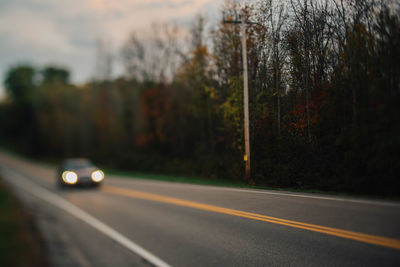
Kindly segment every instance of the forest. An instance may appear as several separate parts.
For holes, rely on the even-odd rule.
[[[127,33],[127,39],[116,55],[107,46],[107,42],[99,42],[97,50],[96,77],[83,84],[73,84],[68,68],[52,65],[38,67],[32,64],[17,64],[10,67],[4,81],[7,96],[0,104],[0,145],[34,158],[60,160],[66,157],[85,156],[109,168],[142,172],[199,177],[272,188],[284,188],[400,197],[400,2],[393,0],[257,0],[244,3],[228,1],[222,6],[219,23],[214,23],[199,14],[188,29],[173,23],[155,23],[149,30]],[[244,180],[243,76],[240,25],[224,23],[224,20],[242,20],[255,22],[246,26],[249,92],[251,166],[251,179]],[[112,62],[118,58],[124,68],[124,74],[116,78],[112,73]]]

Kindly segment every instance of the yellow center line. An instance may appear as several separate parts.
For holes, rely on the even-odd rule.
[[[103,186],[102,191],[110,193],[135,198],[165,203],[197,209],[235,216],[261,221],[307,230],[358,241],[390,248],[400,250],[400,240],[391,238],[368,234],[361,233],[335,228],[306,223],[278,218],[254,213],[237,210],[206,204],[170,197],[121,188],[112,186]]]

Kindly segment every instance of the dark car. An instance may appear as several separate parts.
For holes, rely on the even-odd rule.
[[[63,161],[58,171],[57,176],[58,182],[60,186],[90,185],[97,186],[101,184],[105,177],[103,171],[97,167],[89,160],[85,158],[73,158],[71,159],[67,159]]]

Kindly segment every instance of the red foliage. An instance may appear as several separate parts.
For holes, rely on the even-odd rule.
[[[294,109],[288,113],[290,119],[291,117],[291,121],[289,124],[289,132],[301,136],[305,135],[307,128],[307,107],[305,98],[304,94],[300,94],[297,102],[294,106]],[[324,89],[319,89],[314,91],[311,95],[309,100],[310,118],[310,125],[311,129],[316,128],[321,120],[322,120],[321,111],[324,105],[325,101],[327,97],[327,93]]]
[[[161,86],[160,87],[156,87],[151,89],[146,90],[142,93],[140,97],[141,107],[141,114],[145,120],[146,120],[159,117],[165,110],[166,102],[166,97],[165,90],[166,89]]]
[[[141,146],[145,146],[157,140],[162,140],[164,136],[162,126],[162,116],[166,113],[169,101],[169,96],[165,86],[159,84],[159,86],[152,88],[146,90],[141,93],[140,98],[141,116],[144,123],[145,129],[144,133],[137,134],[135,141],[137,145]]]
[[[147,135],[143,133],[136,135],[135,141],[136,145],[143,147],[150,143],[154,140],[154,136],[150,134],[151,135]]]

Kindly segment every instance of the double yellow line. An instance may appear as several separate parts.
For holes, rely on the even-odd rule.
[[[184,200],[182,199],[147,193],[133,190],[110,186],[104,186],[102,190],[108,193],[129,197],[165,203],[213,212],[235,216],[261,221],[307,230],[326,234],[358,241],[380,246],[388,247],[393,249],[400,250],[400,240],[396,239],[350,231],[329,227],[322,226],[284,219],[237,210],[225,208],[217,206]]]

